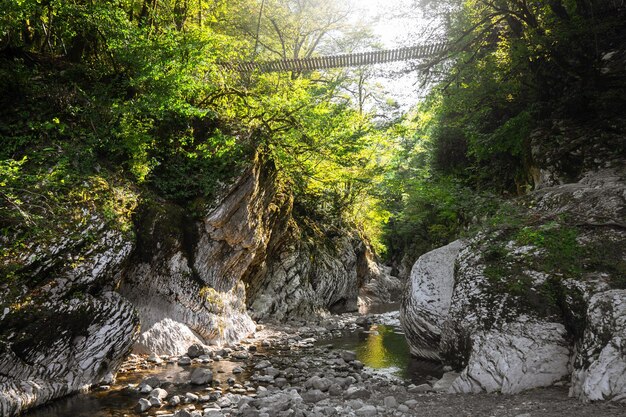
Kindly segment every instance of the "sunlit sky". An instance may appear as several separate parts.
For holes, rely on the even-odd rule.
[[[355,0],[355,6],[357,10],[362,10],[366,17],[375,22],[373,26],[374,33],[379,36],[383,44],[387,47],[393,47],[405,42],[407,34],[417,23],[414,17],[408,16],[408,12],[411,8],[412,0]]]
[[[361,15],[365,17],[365,22],[370,24],[374,33],[380,40],[383,47],[388,48],[411,46],[421,42],[423,34],[427,29],[427,23],[415,7],[415,0],[352,0],[356,11],[355,16]],[[419,75],[414,71],[402,73],[401,69],[407,68],[407,64],[399,63],[391,63],[377,66],[380,70],[380,76],[376,77],[375,82],[388,92],[387,97],[397,102],[404,111],[419,101]],[[394,72],[393,77],[389,72]]]

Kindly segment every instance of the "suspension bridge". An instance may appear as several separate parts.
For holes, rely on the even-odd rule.
[[[298,73],[335,68],[365,66],[369,65],[432,58],[443,58],[452,51],[464,49],[458,42],[443,41],[431,43],[393,49],[325,56],[290,59],[282,59],[263,61],[223,62],[219,65],[225,69],[242,73],[263,72],[293,72]],[[624,14],[626,10],[626,0],[602,0],[595,4],[595,9],[586,10],[583,14],[588,18],[597,19],[610,14]],[[495,42],[498,34],[493,34],[484,40],[488,42]]]
[[[257,62],[253,61],[230,63],[220,63],[226,69],[244,73],[257,72],[302,72],[335,68],[360,66],[385,63],[429,58],[445,54],[450,44],[449,42],[440,42],[386,50],[315,57],[311,57],[296,59],[285,59]]]

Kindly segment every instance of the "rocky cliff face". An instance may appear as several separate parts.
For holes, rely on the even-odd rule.
[[[362,288],[366,292],[365,283],[374,286],[381,291],[375,294],[382,297],[400,283],[379,269],[377,264],[371,261],[371,252],[360,236],[354,231],[347,230],[339,231],[333,230],[333,237],[323,233],[314,234],[304,231],[295,221],[290,223],[285,235],[280,237],[281,244],[274,249],[267,261],[261,265],[248,276],[250,312],[255,319],[263,320],[270,319],[304,318],[329,312],[336,313],[357,311]]]
[[[460,242],[422,256],[416,265],[402,313],[403,321],[413,354],[428,358],[439,357],[462,371],[450,390],[457,392],[499,391],[513,393],[570,379],[572,395],[584,401],[606,399],[623,401],[626,397],[623,369],[626,364],[625,340],[626,266],[626,178],[624,170],[615,169],[592,172],[578,182],[545,188],[533,194],[526,202],[528,209],[522,218],[474,237],[457,253]]]
[[[221,344],[236,341],[254,331],[255,326],[246,310],[246,290],[242,279],[252,265],[263,261],[271,234],[280,232],[280,225],[290,208],[290,197],[280,193],[270,168],[257,164],[236,183],[219,205],[200,221],[187,217],[181,207],[163,205],[151,207],[143,216],[139,226],[143,233],[139,238],[136,254],[119,291],[135,305],[141,318],[142,332],[135,349],[140,353],[183,354],[191,343],[208,343]]]
[[[307,219],[294,220],[292,195],[281,188],[271,164],[257,161],[203,217],[191,216],[181,207],[163,202],[144,206],[136,220],[136,235],[121,232],[97,215],[86,212],[90,217],[83,230],[70,231],[56,241],[24,250],[14,262],[20,279],[0,285],[0,415],[8,416],[59,397],[112,379],[123,358],[134,348],[136,352],[177,355],[185,353],[191,344],[226,344],[239,340],[255,330],[253,319],[284,319],[333,312],[356,311],[360,287],[367,283],[388,290],[398,283],[378,268],[362,238],[353,229],[332,230],[333,236],[306,232]]]
[[[62,237],[48,244],[29,248],[15,261],[19,282],[0,287],[0,415],[9,416],[28,408],[42,404],[50,400],[88,387],[97,383],[111,381],[121,362],[131,348],[139,322],[132,305],[112,290],[121,278],[121,272],[134,245],[129,235],[109,228],[103,219],[95,215],[90,218],[87,227],[72,237]]]

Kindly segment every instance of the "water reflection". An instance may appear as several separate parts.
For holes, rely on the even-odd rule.
[[[118,375],[117,382],[109,391],[96,391],[86,394],[79,394],[70,396],[54,401],[49,404],[26,413],[25,417],[118,417],[136,415],[132,410],[140,398],[145,398],[147,394],[142,394],[124,389],[127,384],[137,384],[149,376],[156,376],[164,383],[160,386],[167,390],[170,397],[174,395],[183,395],[187,392],[198,392],[203,387],[186,384],[190,379],[190,373],[196,366],[209,368],[213,371],[214,385],[218,385],[225,389],[227,385],[227,378],[232,377],[238,382],[242,383],[251,375],[252,370],[243,363],[223,360],[206,365],[181,366],[170,364],[145,370],[140,370]],[[245,368],[243,373],[233,374],[232,370],[237,366]]]
[[[388,372],[417,384],[425,383],[432,378],[440,378],[443,374],[442,366],[438,363],[420,360],[411,357],[409,349],[404,336],[398,328],[391,326],[379,324],[373,326],[367,331],[347,332],[336,338],[324,340],[322,344],[330,344],[336,348],[356,351],[357,358],[367,366],[384,372]]]

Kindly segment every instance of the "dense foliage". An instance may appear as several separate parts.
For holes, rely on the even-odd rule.
[[[421,67],[426,72],[447,74],[431,81],[433,91],[408,115],[383,121],[375,116],[381,105],[366,102],[372,95],[365,69],[287,74],[241,74],[225,71],[220,62],[246,59],[306,57],[325,52],[350,51],[375,44],[368,31],[351,18],[350,3],[321,0],[70,0],[18,0],[0,3],[0,238],[8,260],[21,246],[52,238],[71,224],[87,224],[86,210],[95,210],[118,227],[132,232],[132,215],[142,198],[173,201],[200,210],[212,202],[218,191],[260,154],[274,162],[285,187],[295,194],[295,214],[336,226],[347,223],[360,227],[382,254],[386,246],[390,260],[397,261],[406,252],[412,257],[459,235],[464,229],[495,212],[499,197],[524,193],[533,187],[530,133],[549,118],[604,118],[619,115],[626,96],[602,75],[600,56],[624,35],[620,15],[598,15],[600,0],[553,0],[545,3],[516,0],[415,1],[415,7],[447,16],[446,35],[456,43],[446,58]]]
[[[296,214],[316,218],[338,226],[347,221],[373,233],[380,232],[381,217],[374,208],[379,200],[368,191],[382,178],[380,168],[388,150],[389,129],[375,125],[370,115],[338,86],[351,80],[349,72],[337,71],[324,74],[242,74],[226,72],[219,62],[259,57],[312,55],[319,48],[329,48],[349,14],[330,1],[201,1],[157,0],[153,1],[19,0],[0,4],[0,168],[0,226],[4,260],[9,260],[25,245],[56,238],[64,231],[90,222],[85,210],[95,211],[131,233],[131,218],[141,198],[170,200],[201,211],[229,181],[249,165],[257,153],[274,162],[284,183],[296,197]]]
[[[436,73],[444,67],[447,75],[436,80],[428,98],[419,105],[414,114],[408,117],[415,133],[398,156],[397,168],[387,187],[392,192],[390,210],[393,214],[386,231],[390,255],[396,262],[407,252],[411,260],[425,251],[450,241],[481,220],[494,215],[500,205],[496,200],[526,193],[534,188],[537,162],[533,160],[531,145],[546,153],[560,147],[555,153],[558,157],[568,151],[583,152],[601,144],[591,137],[581,143],[565,145],[557,134],[539,135],[540,143],[531,143],[533,132],[558,120],[595,125],[596,132],[611,129],[623,129],[623,110],[626,106],[624,74],[611,76],[604,70],[602,57],[609,51],[624,47],[623,15],[618,13],[620,2],[593,0],[530,2],[523,0],[499,0],[433,1],[423,0],[421,5],[432,13],[450,12],[446,33],[456,46],[452,61],[433,63],[429,69]],[[567,159],[567,169],[580,173],[580,161]]]

